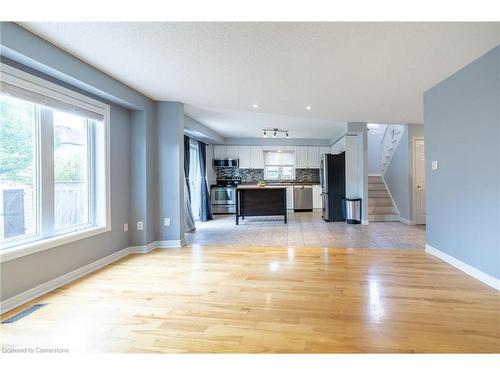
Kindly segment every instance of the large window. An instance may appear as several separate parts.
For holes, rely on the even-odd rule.
[[[264,170],[264,176],[265,180],[295,180],[295,155],[293,151],[266,151],[264,154],[265,167]]]
[[[189,180],[191,195],[191,209],[193,216],[193,220],[200,220],[201,206],[201,174],[199,162],[199,150],[197,141],[190,140],[190,163]]]
[[[36,251],[93,234],[102,229],[109,230],[109,158],[108,135],[109,106],[2,64],[0,103],[0,244],[3,254],[18,250],[32,249]]]

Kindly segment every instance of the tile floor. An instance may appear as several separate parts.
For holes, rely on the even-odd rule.
[[[302,212],[300,213],[289,213],[288,224],[283,224],[283,217],[255,217],[242,219],[239,226],[235,226],[235,219],[233,215],[214,215],[214,220],[204,223],[196,222],[197,230],[191,233],[186,233],[186,243],[192,244],[262,245],[267,246],[312,246],[350,248],[416,249],[425,249],[425,226],[411,226],[397,222],[373,222],[368,225],[349,225],[345,223],[329,223],[322,221],[321,212]]]

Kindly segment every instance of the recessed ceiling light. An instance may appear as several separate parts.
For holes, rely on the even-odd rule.
[[[307,111],[308,110],[311,110],[313,108],[309,105],[305,107]]]
[[[259,108],[258,107],[258,105],[256,104],[252,104],[252,107],[255,109]]]

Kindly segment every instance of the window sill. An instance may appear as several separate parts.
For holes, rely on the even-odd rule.
[[[111,227],[93,227],[87,229],[50,238],[36,241],[16,246],[2,250],[0,250],[0,263],[2,263],[39,252],[47,250],[66,244],[111,231]]]

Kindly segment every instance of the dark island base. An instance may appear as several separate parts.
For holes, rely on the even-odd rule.
[[[284,216],[284,223],[287,224],[287,215],[286,188],[275,188],[271,189],[261,188],[245,188],[243,189],[238,189],[236,196],[236,225],[239,225],[239,218],[259,216]]]

